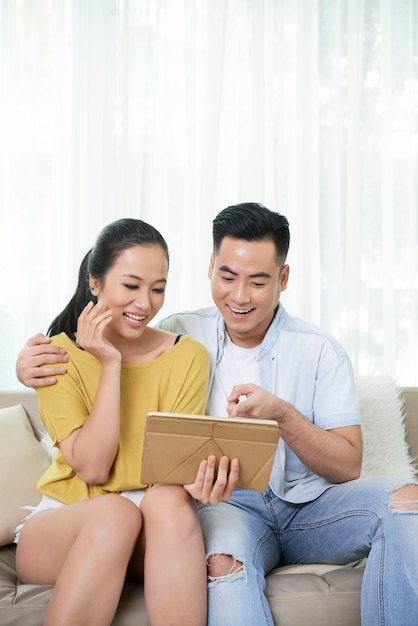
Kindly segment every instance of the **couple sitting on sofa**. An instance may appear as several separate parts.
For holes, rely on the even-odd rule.
[[[258,204],[248,203],[225,208],[213,221],[213,249],[209,270],[215,307],[171,316],[154,328],[147,326],[163,304],[169,253],[159,233],[139,220],[120,220],[104,229],[80,274],[80,288],[66,310],[52,323],[48,334],[64,333],[51,340],[38,335],[30,340],[19,356],[17,370],[21,382],[38,389],[41,416],[59,450],[53,464],[39,482],[42,512],[31,513],[21,529],[17,550],[17,568],[22,581],[55,583],[45,623],[75,624],[110,624],[126,574],[143,577],[149,622],[217,625],[274,624],[264,592],[266,574],[277,566],[292,563],[347,563],[368,556],[362,587],[361,619],[364,624],[408,626],[415,621],[418,592],[418,486],[393,477],[360,478],[362,444],[357,395],[350,359],[336,340],[320,329],[288,315],[279,300],[288,283],[289,227],[285,217]],[[276,419],[282,434],[266,493],[236,489],[239,463],[224,458],[214,482],[214,458],[203,459],[192,486],[141,485],[136,474],[138,449],[147,410],[203,413],[208,379],[207,354],[200,345],[206,346],[211,362],[207,414]],[[100,594],[91,616],[91,593],[96,587]],[[132,408],[136,403],[142,407],[140,419]]]

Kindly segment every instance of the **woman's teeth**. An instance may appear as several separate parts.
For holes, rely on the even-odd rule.
[[[131,320],[139,322],[144,320],[145,318],[145,316],[141,316],[143,317],[137,315],[126,313],[124,313],[124,316]]]

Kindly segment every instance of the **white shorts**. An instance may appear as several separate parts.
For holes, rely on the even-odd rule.
[[[67,506],[66,504],[61,502],[46,495],[43,495],[38,505],[36,507],[28,505],[21,508],[31,511],[16,528],[15,533],[14,543],[17,544],[19,539],[20,533],[26,521],[27,521],[37,513],[41,511]],[[142,500],[147,490],[139,489],[134,490],[128,490],[119,492],[119,494],[131,501],[139,507]]]

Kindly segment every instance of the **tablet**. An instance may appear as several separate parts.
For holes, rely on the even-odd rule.
[[[200,462],[213,454],[219,460],[221,456],[240,459],[240,469],[238,487],[260,491],[266,491],[280,435],[280,430],[276,421],[235,418],[156,412],[149,412],[146,417],[141,473],[141,483],[146,484],[166,483],[171,484],[189,484],[194,482]]]

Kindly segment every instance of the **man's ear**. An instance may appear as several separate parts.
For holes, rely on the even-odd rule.
[[[282,291],[286,290],[288,283],[289,278],[290,268],[288,264],[285,264],[282,269],[280,273],[280,279],[279,277],[280,283],[280,290]]]
[[[214,266],[214,262],[215,262],[213,253],[211,253],[209,266],[208,271],[208,277],[211,281],[213,272]]]

